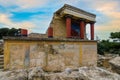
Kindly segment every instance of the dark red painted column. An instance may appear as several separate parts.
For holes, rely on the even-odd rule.
[[[50,27],[48,29],[48,37],[51,38],[53,37],[53,29],[54,28]]]
[[[21,29],[20,33],[21,31],[21,36],[27,36],[28,34],[28,33],[27,29]]]
[[[91,23],[90,24],[90,28],[91,36],[91,40],[94,40],[94,22],[93,22]]]
[[[85,31],[84,32],[85,28],[84,30],[85,26],[85,22],[82,20],[80,20],[80,38],[83,39],[84,39],[84,35]]]
[[[84,29],[84,37],[86,40],[87,35],[86,37],[86,28],[87,22],[85,22]]]
[[[69,38],[71,37],[71,18],[70,17],[66,17],[66,37]]]

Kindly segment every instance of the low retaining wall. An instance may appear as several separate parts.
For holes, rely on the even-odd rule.
[[[58,39],[40,38],[42,39],[34,38],[22,38],[24,37],[19,38],[11,37],[6,37],[8,38],[4,38],[4,69],[21,69],[34,67],[38,66],[42,67],[45,71],[62,71],[66,68],[68,67],[73,68],[77,68],[81,66],[96,66],[97,62],[97,42],[95,41],[85,41],[77,39]]]

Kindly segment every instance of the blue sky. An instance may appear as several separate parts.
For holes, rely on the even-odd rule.
[[[31,32],[38,33],[45,33],[53,16],[53,13],[65,4],[68,4],[79,8],[92,13],[96,14],[97,18],[96,16],[95,32],[95,36],[97,36],[101,39],[105,39],[109,38],[109,33],[111,32],[120,31],[120,4],[120,0],[0,0],[0,28],[4,27],[13,28],[11,27],[20,28],[24,28],[28,29],[31,34]],[[90,35],[89,32],[89,25],[87,25],[87,32],[88,36]]]

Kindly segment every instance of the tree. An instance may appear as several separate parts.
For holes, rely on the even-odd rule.
[[[119,54],[120,56],[120,42],[109,42],[109,40],[103,40],[99,42],[98,45],[98,54],[100,54],[104,55],[105,52],[115,54]],[[120,40],[120,32],[111,32],[110,37],[110,38],[115,39],[116,39]]]
[[[15,33],[17,33],[18,29],[12,28],[11,29],[7,28],[0,28],[0,39],[2,39],[4,35],[5,36],[15,36]]]
[[[120,32],[111,32],[110,37],[111,38],[113,39],[116,38],[120,39]]]
[[[0,38],[1,40],[3,36],[7,36],[8,34],[9,28],[1,28],[0,31]]]
[[[109,51],[110,47],[109,46],[109,40],[102,40],[102,41],[98,43],[98,54],[104,55],[104,53]]]
[[[10,30],[9,28],[8,35],[9,36],[15,36],[15,34],[18,30],[19,29],[12,28]]]

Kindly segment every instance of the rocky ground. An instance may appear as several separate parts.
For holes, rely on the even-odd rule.
[[[112,71],[117,73],[120,74],[120,57],[116,57],[112,59],[109,61],[109,62],[111,66],[111,69]]]
[[[35,68],[30,69],[26,70],[23,70],[9,71],[0,72],[0,80],[120,80],[120,75],[115,73],[112,73],[106,70],[102,69],[98,67],[81,67],[76,70],[73,70],[69,68],[68,67],[65,71],[56,73],[51,72],[47,73],[49,72],[44,72],[41,68],[37,67]]]
[[[0,80],[120,80],[120,57],[115,55],[105,56],[98,55],[98,66],[100,67],[81,67],[77,69],[73,70],[69,68],[66,69],[62,72],[47,72],[43,71],[40,67],[37,67],[29,69],[20,70],[4,71],[0,71]],[[1,47],[3,47],[1,44],[0,48],[1,54],[3,54],[2,51],[3,53],[3,48]]]

